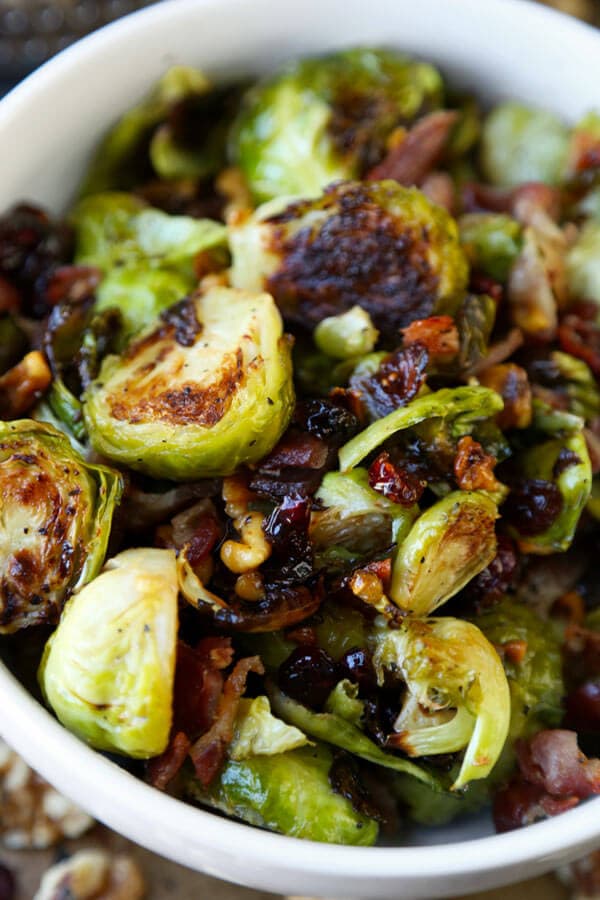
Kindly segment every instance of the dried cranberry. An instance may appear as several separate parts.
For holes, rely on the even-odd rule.
[[[340,659],[339,664],[341,676],[359,684],[359,686],[371,691],[376,688],[376,677],[370,654],[365,650],[361,648],[353,648],[345,653]]]
[[[302,646],[295,649],[281,665],[278,674],[278,683],[282,690],[292,698],[314,709],[320,709],[339,679],[337,666],[327,652],[317,647],[307,646]]]
[[[425,489],[427,482],[407,466],[392,463],[388,453],[384,452],[377,457],[369,469],[369,485],[375,490],[396,503],[409,507],[419,501]]]
[[[511,523],[522,536],[533,536],[544,532],[551,526],[563,508],[563,499],[557,486],[551,482],[541,479],[522,479],[512,486],[511,491],[502,508],[503,517]]]
[[[386,356],[374,374],[351,378],[350,387],[361,394],[363,402],[371,414],[377,418],[382,417],[403,406],[414,398],[425,380],[425,372],[429,357],[427,350],[421,342],[415,342]]]
[[[329,446],[338,447],[354,436],[359,429],[358,419],[349,411],[331,400],[317,399],[310,399],[297,404],[294,415],[293,422],[312,435],[326,442]]]
[[[579,732],[589,732],[600,733],[600,683],[596,681],[588,681],[570,693],[566,701],[566,712],[565,727],[574,729]]]
[[[483,607],[488,607],[499,601],[511,585],[517,566],[517,555],[514,542],[507,536],[502,534],[497,536],[497,554],[488,566],[472,579],[465,590],[465,594],[477,604]]]
[[[264,524],[264,532],[273,549],[272,554],[264,569],[264,573],[270,582],[302,583],[313,573],[313,551],[308,532],[310,517],[311,502],[305,497],[288,496],[270,515]]]
[[[4,864],[0,863],[0,900],[12,900],[15,896],[15,890],[16,886],[14,877],[12,873]]]

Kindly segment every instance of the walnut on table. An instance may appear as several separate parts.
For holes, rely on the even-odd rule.
[[[48,869],[33,900],[63,900],[67,897],[71,900],[141,900],[145,895],[145,886],[140,870],[133,859],[125,855],[116,855],[100,850],[82,850],[66,860]]]
[[[13,849],[40,849],[49,847],[67,838],[78,838],[93,825],[93,819],[60,794],[31,769],[4,741],[0,739],[0,841],[7,847]]]

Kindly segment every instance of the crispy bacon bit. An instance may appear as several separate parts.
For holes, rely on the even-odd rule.
[[[174,731],[184,731],[192,740],[212,726],[216,714],[218,702],[223,686],[222,669],[230,665],[233,657],[233,651],[230,638],[212,638],[207,646],[202,640],[196,648],[192,648],[182,642],[178,643],[174,693]]]
[[[0,417],[4,419],[12,419],[19,418],[30,410],[50,386],[52,379],[52,373],[42,353],[38,351],[32,351],[25,356],[22,361],[0,377]]]
[[[428,483],[407,467],[391,462],[388,452],[383,452],[375,460],[369,468],[369,485],[375,490],[394,502],[409,507],[413,505],[419,501]]]
[[[245,658],[237,662],[232,672],[226,681],[218,705],[215,720],[211,728],[196,741],[192,747],[190,753],[197,775],[203,786],[207,787],[215,778],[224,762],[227,748],[233,737],[236,716],[240,699],[245,691],[248,675],[252,672],[260,675],[264,674],[264,668],[259,656]]]
[[[197,522],[193,533],[190,539],[186,543],[186,556],[193,569],[197,567],[207,559],[221,536],[221,528],[213,515],[209,514],[204,514]]]
[[[450,133],[457,119],[457,112],[442,110],[427,115],[418,121],[407,133],[401,143],[391,149],[383,161],[369,171],[367,175],[367,180],[377,181],[385,179],[393,179],[405,186],[417,185],[431,171],[441,157]]]
[[[596,681],[587,681],[580,685],[569,694],[565,703],[566,709],[565,726],[579,732],[600,734],[600,683]]]
[[[457,452],[454,463],[454,475],[460,490],[476,490],[495,491],[500,487],[500,483],[496,479],[493,471],[496,461],[494,456],[486,453],[480,443],[476,441],[470,436],[464,436],[458,441]]]
[[[46,290],[46,298],[49,305],[54,307],[62,303],[78,304],[92,297],[102,278],[102,271],[95,267],[70,265],[72,266],[62,266],[54,270],[48,280]]]
[[[322,440],[310,434],[303,433],[297,434],[287,432],[265,460],[261,461],[261,469],[266,472],[280,473],[282,469],[287,467],[318,470],[324,466],[327,460],[328,448]]]
[[[518,428],[526,428],[531,424],[532,416],[532,395],[527,372],[521,367],[513,363],[505,363],[490,366],[481,373],[479,380],[482,385],[494,390],[501,395],[504,401],[504,408],[496,417],[497,424],[501,429]]]
[[[160,756],[152,760],[148,765],[148,778],[153,787],[164,790],[179,772],[185,761],[192,744],[184,732],[177,732],[170,741],[166,751]]]
[[[421,342],[415,342],[402,349],[390,354],[383,359],[377,371],[373,375],[350,379],[350,387],[362,395],[364,405],[377,417],[383,417],[397,408],[407,404],[414,398],[425,381],[426,375],[425,371],[429,358],[427,350]]]
[[[525,780],[554,796],[564,796],[573,795],[580,799],[584,799],[590,795],[600,793],[600,760],[587,758],[578,748],[576,732],[560,729],[549,729],[537,733],[531,739],[517,743],[517,752],[519,767]]]
[[[497,537],[497,550],[496,555],[489,565],[470,582],[465,590],[469,598],[473,600],[477,607],[486,608],[501,600],[511,585],[517,568],[517,556],[514,543],[509,537],[500,533]]]
[[[511,485],[511,491],[502,508],[503,517],[511,523],[522,536],[533,536],[544,532],[551,526],[563,508],[563,500],[559,489],[554,483],[541,479],[519,479],[515,484]]]
[[[414,321],[409,326],[402,330],[404,344],[405,346],[418,342],[425,346],[431,359],[438,362],[447,362],[458,354],[460,347],[459,335],[455,322],[451,316],[432,316],[428,318]]]
[[[497,831],[501,833],[513,830],[556,815],[566,811],[577,805],[579,801],[577,797],[554,797],[544,792],[541,788],[517,778],[496,794],[493,806],[493,817]]]
[[[558,329],[558,338],[561,348],[567,353],[586,362],[596,376],[600,376],[600,329],[595,323],[577,313],[570,313],[562,319]]]

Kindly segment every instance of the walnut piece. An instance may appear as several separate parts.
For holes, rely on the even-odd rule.
[[[90,849],[79,851],[68,859],[50,868],[44,875],[34,900],[63,900],[67,897],[71,900],[141,900],[145,895],[145,887],[142,875],[136,862],[130,857],[123,855],[115,855],[99,850]]]

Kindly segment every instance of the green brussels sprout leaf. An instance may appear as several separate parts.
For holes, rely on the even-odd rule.
[[[237,715],[234,736],[228,750],[229,758],[236,761],[244,760],[256,756],[271,756],[289,751],[311,743],[300,730],[283,722],[272,714],[268,698],[263,695],[253,699],[241,698]]]

